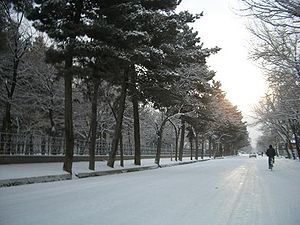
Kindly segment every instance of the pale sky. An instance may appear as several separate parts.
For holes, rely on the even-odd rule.
[[[249,117],[252,113],[252,107],[258,102],[265,92],[266,86],[262,73],[258,67],[249,58],[249,50],[251,45],[249,32],[246,28],[246,18],[242,18],[236,14],[235,9],[237,9],[239,0],[183,0],[177,10],[187,10],[192,13],[199,13],[204,12],[204,16],[193,25],[194,29],[198,31],[205,48],[219,46],[222,50],[208,59],[208,63],[212,70],[216,71],[216,79],[221,81],[223,89],[227,94],[227,98],[242,111],[245,121],[251,123],[251,118]],[[248,129],[253,145],[258,134],[257,130],[248,126]]]

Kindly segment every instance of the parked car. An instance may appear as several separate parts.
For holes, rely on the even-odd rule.
[[[263,152],[258,152],[257,154],[261,156],[263,156]]]
[[[250,153],[249,156],[249,158],[253,158],[252,157],[256,158],[257,156],[257,154],[255,153]]]

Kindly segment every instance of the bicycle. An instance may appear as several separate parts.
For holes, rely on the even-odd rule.
[[[269,157],[268,162],[269,160],[269,168],[272,172],[274,165],[274,158],[273,157]]]

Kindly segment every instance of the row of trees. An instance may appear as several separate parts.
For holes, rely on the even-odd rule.
[[[220,50],[216,47],[209,49],[204,48],[197,33],[189,26],[202,16],[193,15],[188,12],[174,12],[180,1],[174,0],[137,0],[133,1],[123,0],[117,1],[103,0],[31,1],[1,1],[1,41],[5,47],[0,53],[3,60],[0,65],[1,79],[1,87],[2,129],[2,133],[8,133],[34,130],[53,136],[64,136],[66,140],[64,170],[72,173],[74,138],[85,138],[90,140],[90,159],[89,168],[94,171],[95,159],[95,144],[97,139],[112,139],[112,148],[107,165],[113,168],[119,145],[134,139],[134,164],[141,165],[141,144],[152,143],[158,147],[155,162],[159,165],[161,148],[164,142],[175,142],[176,159],[182,160],[182,154],[186,136],[193,147],[193,141],[198,151],[199,139],[203,144],[205,140],[218,142],[220,151],[220,143],[226,143],[226,149],[235,149],[248,145],[248,133],[240,111],[227,100],[220,83],[213,80],[214,74],[206,65],[206,58]],[[25,22],[30,20],[39,35],[30,35],[29,27]]]
[[[271,0],[272,1],[256,0],[243,0],[245,7],[243,11],[254,19],[254,25],[249,27],[256,40],[257,45],[253,48],[252,57],[256,60],[260,62],[265,73],[269,87],[265,96],[255,108],[255,113],[257,118],[257,122],[262,124],[263,135],[259,141],[260,146],[266,149],[266,145],[270,143],[285,143],[288,157],[293,153],[293,145],[294,143],[299,157],[300,155],[299,139],[300,133],[300,33],[300,24],[299,1]]]

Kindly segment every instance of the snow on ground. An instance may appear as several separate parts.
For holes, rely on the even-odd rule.
[[[57,162],[59,163],[38,163],[16,164],[8,164],[0,165],[0,180],[21,178],[42,176],[55,175],[66,174],[68,173],[63,171],[63,163]],[[111,168],[106,165],[107,161],[97,161],[95,164],[95,171],[100,171],[115,170],[123,168],[119,165],[119,161],[116,161],[114,169]],[[73,162],[73,173],[92,172],[88,168],[88,162]],[[157,165],[154,163],[154,159],[142,159],[142,166],[146,166]],[[133,160],[124,160],[124,168],[141,167],[134,165]],[[177,162],[169,160],[171,158],[161,158],[161,165],[168,164],[174,164]],[[183,162],[184,161],[190,161],[189,158],[184,158]]]
[[[253,225],[300,225],[300,220],[299,210],[300,206],[299,188],[300,184],[300,161],[277,159],[273,172],[267,169],[267,158],[260,158],[237,157],[227,159],[215,160],[173,167],[107,176],[10,187],[0,189],[0,224],[11,225],[103,225],[141,225]]]

